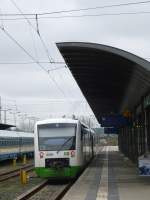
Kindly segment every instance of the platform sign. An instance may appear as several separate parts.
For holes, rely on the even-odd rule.
[[[105,127],[104,130],[104,134],[118,134],[118,128],[112,127]]]
[[[150,104],[150,94],[148,95],[144,98],[144,108],[147,108]]]
[[[117,128],[129,125],[129,120],[128,118],[121,115],[107,115],[109,116],[105,116],[101,117],[101,121],[100,122],[102,127],[113,127]]]
[[[150,176],[150,155],[146,156],[146,158],[143,154],[143,156],[139,157],[138,161],[139,173],[140,176]]]

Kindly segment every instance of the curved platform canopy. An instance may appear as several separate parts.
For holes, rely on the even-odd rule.
[[[140,103],[142,97],[146,94],[150,87],[150,63],[147,61],[128,52],[112,47],[99,44],[90,43],[70,42],[63,43],[57,43],[57,46],[63,57],[66,63],[70,69],[80,88],[90,105],[98,119],[100,119],[101,115],[106,114],[115,113],[119,114],[125,110],[132,111],[138,103]]]

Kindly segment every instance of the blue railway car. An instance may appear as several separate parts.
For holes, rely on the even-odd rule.
[[[23,155],[32,156],[33,156],[34,150],[34,134],[32,133],[20,132],[16,131],[12,131],[0,130],[0,161],[10,159],[17,158]]]

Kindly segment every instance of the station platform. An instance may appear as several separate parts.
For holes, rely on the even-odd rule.
[[[150,177],[140,177],[138,174],[138,170],[132,162],[126,158],[119,152],[117,147],[113,146],[105,146],[93,160],[89,166],[75,183],[65,195],[62,200],[135,200],[150,200]]]

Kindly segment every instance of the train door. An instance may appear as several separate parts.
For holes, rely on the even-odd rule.
[[[147,146],[149,153],[150,151],[150,105],[146,110],[146,114],[147,118],[146,116],[146,121],[147,135]]]
[[[91,135],[91,141],[92,153],[92,157],[94,157],[94,137],[95,136]]]
[[[81,152],[83,159],[83,163],[85,163],[86,159],[86,143],[84,129],[83,124],[81,127]]]

